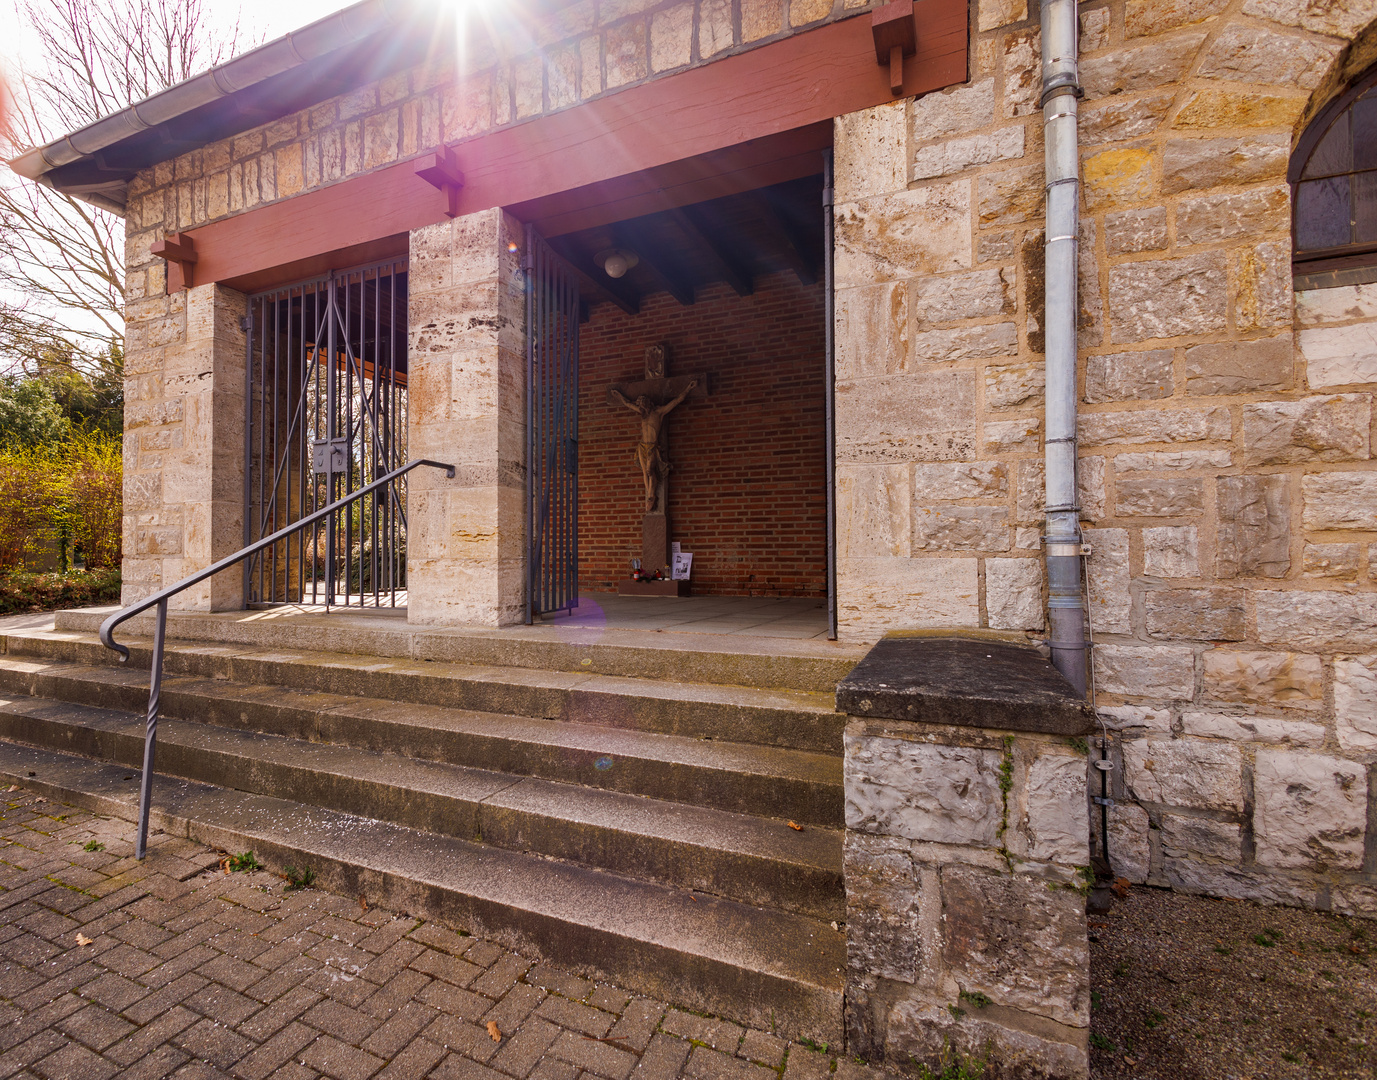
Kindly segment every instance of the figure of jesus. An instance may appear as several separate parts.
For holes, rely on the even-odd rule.
[[[648,396],[642,395],[631,402],[617,389],[610,390],[613,396],[641,418],[641,435],[635,453],[636,459],[642,471],[645,490],[646,512],[651,512],[656,506],[661,480],[670,468],[661,446],[661,435],[665,417],[686,399],[689,394],[698,384],[698,380],[693,378],[679,395],[663,405],[656,407]]]

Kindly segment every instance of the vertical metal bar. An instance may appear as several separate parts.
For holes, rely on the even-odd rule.
[[[147,839],[156,744],[156,734],[163,660],[167,607],[167,599],[158,602],[150,680],[150,695],[147,713],[143,769],[141,778],[138,829],[136,843],[136,859],[142,860],[145,856]]]
[[[253,518],[252,507],[252,460],[251,407],[252,397],[254,301],[251,297],[246,307],[246,365],[245,402],[246,422],[244,456],[244,525],[243,529],[244,547],[250,543]],[[241,566],[243,598],[246,604],[251,601],[251,560],[245,560]]]
[[[836,640],[838,635],[836,543],[834,370],[834,320],[835,298],[834,263],[833,155],[831,149],[824,151],[823,215],[824,219],[824,311],[825,333],[824,369],[826,526],[826,579],[828,640]]]
[[[578,577],[579,573],[579,448],[580,336],[579,310],[580,306],[579,284],[577,277],[569,273],[570,295],[567,317],[571,339],[572,361],[572,391],[574,398],[572,432],[573,436],[571,466],[573,495],[572,538],[570,562],[572,577],[571,593],[568,599],[571,612],[578,605],[579,589]]]
[[[526,537],[525,596],[525,624],[533,624],[534,586],[533,577],[534,555],[534,375],[534,276],[533,253],[534,227],[528,223],[525,230],[525,248],[523,262],[523,277],[525,293],[526,333],[526,433],[525,506],[527,521]]]

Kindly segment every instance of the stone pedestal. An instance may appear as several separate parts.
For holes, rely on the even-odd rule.
[[[1083,1078],[1088,1075],[1089,963],[1085,908],[1089,855],[1086,753],[1078,738],[1092,731],[1092,714],[1050,663],[1029,646],[977,633],[963,637],[890,634],[838,687],[838,707],[848,715],[844,764],[846,827],[844,846],[848,957],[846,998],[848,1051],[876,1063],[940,1070],[944,1060],[985,1059],[990,1074],[1005,1078]]]
[[[670,545],[667,515],[661,512],[644,514],[643,522],[642,568],[649,572],[669,566]]]
[[[417,230],[411,233],[409,299],[409,458],[422,457],[456,465],[454,480],[435,469],[417,469],[408,477],[408,622],[415,624],[506,625],[524,620],[525,482],[525,386],[524,285],[520,270],[524,238],[521,224],[495,208]]]

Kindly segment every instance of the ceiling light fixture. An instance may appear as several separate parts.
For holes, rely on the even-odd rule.
[[[639,257],[635,252],[628,249],[612,248],[598,252],[594,257],[594,263],[611,278],[618,279],[624,276],[628,270],[636,266],[640,261]]]

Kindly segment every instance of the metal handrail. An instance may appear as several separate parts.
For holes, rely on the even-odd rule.
[[[136,859],[145,857],[166,623],[169,598],[251,557],[302,529],[312,526],[345,506],[382,487],[420,466],[444,469],[448,478],[455,477],[455,466],[426,459],[416,459],[352,493],[273,533],[160,591],[111,615],[101,625],[99,635],[101,643],[120,654],[122,664],[129,659],[130,649],[114,640],[113,631],[123,622],[156,606],[157,612],[150,680],[150,693],[147,717],[143,770],[141,780]]]

